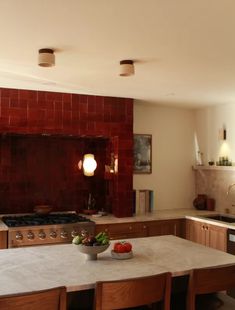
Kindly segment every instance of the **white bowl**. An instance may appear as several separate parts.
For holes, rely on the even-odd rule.
[[[97,254],[104,252],[110,245],[110,244],[103,245],[97,246],[88,246],[81,244],[77,245],[75,245],[81,253],[87,254],[87,259],[90,260],[96,260],[97,258]]]
[[[118,253],[113,250],[112,249],[111,254],[112,258],[121,260],[128,259],[132,258],[133,257],[133,253],[132,251],[125,253]]]

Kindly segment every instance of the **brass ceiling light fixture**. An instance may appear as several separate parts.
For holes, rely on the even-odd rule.
[[[121,61],[120,62],[120,71],[119,75],[125,77],[130,76],[135,74],[134,61],[132,60],[123,60]]]
[[[55,65],[55,59],[54,50],[49,48],[41,48],[43,49],[39,49],[38,61],[38,65],[42,67],[51,67]]]

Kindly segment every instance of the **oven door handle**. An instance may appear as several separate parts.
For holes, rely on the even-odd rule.
[[[235,242],[235,235],[230,233],[229,234],[229,238],[228,238],[230,242]]]

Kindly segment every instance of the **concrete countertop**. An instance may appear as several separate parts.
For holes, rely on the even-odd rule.
[[[94,261],[88,261],[86,254],[79,253],[77,245],[67,244],[48,246],[17,248],[4,250],[0,250],[0,277],[1,281],[0,290],[0,295],[27,292],[50,288],[58,286],[66,286],[68,292],[94,288],[96,281],[103,280],[119,279],[145,276],[170,271],[174,276],[187,275],[191,269],[195,268],[215,266],[235,263],[235,256],[194,243],[190,241],[173,236],[162,236],[131,239],[127,239],[133,244],[133,258],[126,260],[116,260],[111,257],[111,251],[114,241],[112,241],[110,247],[104,252],[98,255],[98,260]]]

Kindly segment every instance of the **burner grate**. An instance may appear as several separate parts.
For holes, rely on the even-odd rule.
[[[15,216],[6,216],[2,217],[2,221],[9,227],[16,227],[29,226],[48,225],[63,224],[67,224],[81,222],[90,222],[90,220],[83,216],[71,213],[66,214],[64,213],[60,213],[62,214],[57,214],[39,215],[35,214],[31,215]]]

